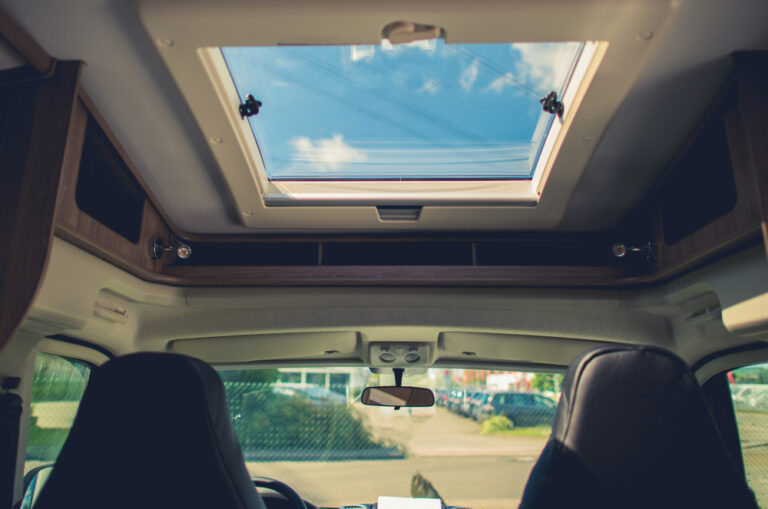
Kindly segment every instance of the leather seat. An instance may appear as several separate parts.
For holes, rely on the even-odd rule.
[[[571,508],[758,508],[754,496],[721,437],[695,378],[681,359],[657,347],[601,347],[582,354],[568,368],[550,439],[531,473],[520,505],[520,509]]]
[[[222,384],[218,374],[204,362],[184,356],[164,353],[139,353],[111,360],[93,372],[71,431],[51,474],[35,505],[35,509],[64,508],[148,508],[265,509],[264,504],[255,489],[245,466],[241,450],[233,431]]]

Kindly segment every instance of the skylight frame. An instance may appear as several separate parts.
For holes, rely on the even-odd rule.
[[[407,204],[430,205],[501,205],[534,206],[538,203],[567,131],[608,47],[606,41],[582,41],[583,47],[567,81],[561,100],[565,105],[565,113],[561,119],[554,115],[543,141],[530,179],[400,180],[270,180],[255,136],[248,121],[241,118],[238,111],[241,98],[220,48],[216,47],[199,48],[198,52],[204,67],[214,86],[246,160],[252,177],[266,206],[327,205],[368,205]]]
[[[395,0],[362,4],[357,0],[316,1],[220,0],[214,4],[200,0],[139,0],[133,4],[150,43],[177,86],[178,99],[186,104],[199,129],[188,129],[189,142],[197,142],[202,167],[189,169],[199,180],[185,181],[183,164],[171,165],[165,179],[179,179],[178,187],[162,198],[181,211],[190,186],[207,186],[207,200],[184,218],[193,233],[211,233],[209,217],[232,222],[216,233],[278,234],[448,232],[491,232],[567,230],[590,216],[583,197],[597,198],[594,176],[607,174],[603,167],[617,165],[620,149],[609,127],[632,94],[648,90],[648,83],[640,84],[653,64],[651,58],[677,15],[677,3],[666,1],[634,0],[607,2],[600,0],[570,0],[566,2],[532,2],[525,0],[448,0]],[[447,43],[472,44],[520,42],[602,41],[584,82],[565,114],[563,129],[554,144],[554,165],[543,173],[538,186],[546,187],[532,207],[520,202],[416,202],[407,204],[422,207],[417,219],[382,219],[374,202],[362,204],[349,200],[327,201],[293,200],[292,206],[277,206],[264,200],[266,189],[254,176],[249,156],[237,134],[239,98],[229,98],[219,90],[205,53],[211,48],[238,46],[380,44],[383,27],[400,20],[442,27]],[[208,180],[200,179],[200,171],[207,171]]]

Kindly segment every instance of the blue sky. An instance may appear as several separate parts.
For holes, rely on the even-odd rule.
[[[344,179],[530,178],[540,139],[553,117],[542,113],[539,98],[552,90],[560,92],[581,46],[576,43],[446,45],[439,39],[405,45],[357,46],[301,46],[221,48],[242,99],[248,93],[264,103],[259,114],[249,119],[270,179]]]

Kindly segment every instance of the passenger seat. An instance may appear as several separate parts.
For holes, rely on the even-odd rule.
[[[647,508],[758,508],[754,496],[721,437],[695,378],[681,359],[663,349],[637,346],[602,347],[586,352],[572,362],[566,374],[551,436],[531,473],[519,509],[588,508],[592,509]]]

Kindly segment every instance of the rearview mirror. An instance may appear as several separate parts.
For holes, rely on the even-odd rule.
[[[412,387],[381,386],[377,387],[368,387],[363,390],[361,397],[361,402],[366,405],[375,406],[398,407],[428,407],[434,405],[435,400],[433,392],[428,388]]]

